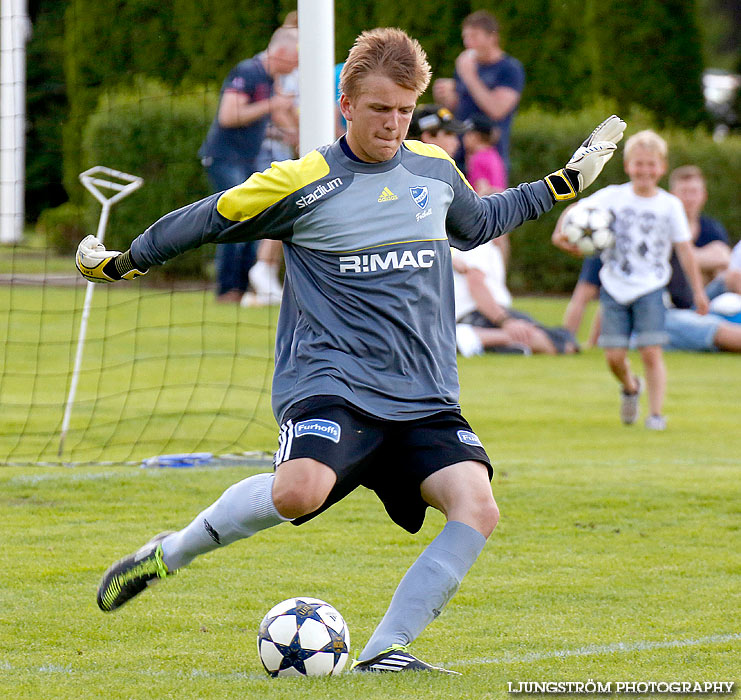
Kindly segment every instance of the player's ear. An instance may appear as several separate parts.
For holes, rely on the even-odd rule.
[[[340,97],[339,104],[342,115],[346,121],[352,121],[352,109],[350,101],[346,94],[342,93]]]

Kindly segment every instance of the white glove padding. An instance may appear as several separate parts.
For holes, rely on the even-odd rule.
[[[626,127],[625,122],[616,115],[612,115],[593,130],[591,134],[576,151],[563,169],[546,177],[545,181],[556,201],[573,199],[577,193],[582,191],[592,184],[614,153]]]
[[[123,254],[119,251],[108,251],[102,243],[93,235],[87,235],[78,246],[75,261],[77,269],[88,281],[99,283],[108,283],[125,279],[130,280],[142,275],[146,274],[146,270],[140,270],[136,268],[128,252]],[[122,260],[117,260],[120,256]]]

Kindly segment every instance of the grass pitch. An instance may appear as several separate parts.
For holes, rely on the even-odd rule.
[[[413,646],[420,657],[462,672],[461,678],[413,674],[305,679],[267,679],[255,651],[256,628],[267,609],[282,599],[301,594],[327,599],[341,611],[350,627],[353,652],[362,646],[379,620],[401,575],[443,525],[442,517],[431,511],[422,532],[412,537],[392,524],[371,492],[361,490],[302,528],[284,525],[196,560],[189,568],[110,616],[98,611],[94,593],[103,569],[162,529],[181,527],[232,483],[252,472],[239,468],[141,469],[134,467],[0,467],[0,516],[4,525],[0,553],[0,698],[337,698],[508,698],[509,685],[525,681],[741,681],[741,533],[740,432],[741,358],[727,355],[667,354],[669,428],[664,434],[618,423],[618,392],[599,351],[590,350],[571,358],[495,356],[461,360],[462,406],[495,463],[494,492],[502,513],[502,521],[453,601]],[[518,305],[554,323],[564,308],[561,300],[528,300]]]

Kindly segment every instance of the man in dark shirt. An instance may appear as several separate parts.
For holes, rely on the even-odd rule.
[[[290,74],[298,65],[298,29],[281,27],[274,33],[266,50],[237,64],[229,73],[222,86],[218,110],[199,153],[214,192],[221,192],[245,181],[257,168],[257,160],[268,123],[271,119],[280,125],[282,115],[294,109],[292,96],[275,93],[274,82],[278,76]],[[239,302],[248,286],[248,271],[255,261],[255,242],[228,243],[217,248],[216,261],[218,283],[217,298],[221,301]]]
[[[454,79],[438,79],[433,86],[434,100],[451,110],[457,119],[464,121],[478,115],[493,128],[498,130],[498,139],[496,147],[509,170],[509,155],[510,129],[525,83],[525,72],[521,62],[504,52],[499,43],[499,28],[495,17],[485,10],[478,10],[464,19],[462,26],[462,35],[465,49],[456,60]],[[462,154],[455,159],[462,161]]]

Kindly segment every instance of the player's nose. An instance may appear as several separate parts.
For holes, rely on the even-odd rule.
[[[385,128],[390,131],[398,131],[400,124],[401,118],[401,114],[396,110],[392,110],[388,112],[387,117],[385,124]]]

